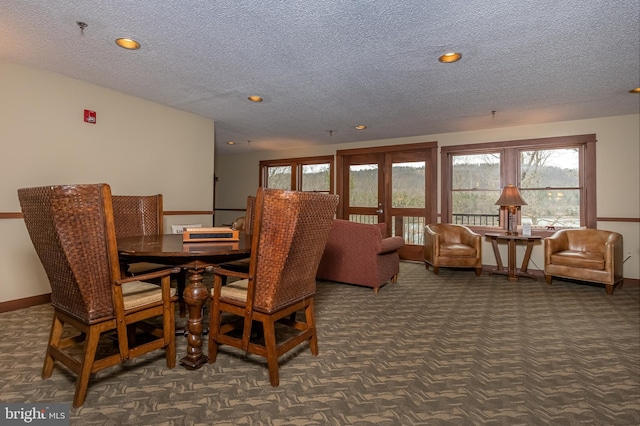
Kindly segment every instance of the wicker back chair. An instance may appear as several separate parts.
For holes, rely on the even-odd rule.
[[[256,196],[248,196],[247,199],[245,221],[245,234],[251,235],[253,231],[253,227],[255,219],[255,210]]]
[[[161,194],[156,195],[138,196],[112,195],[112,201],[116,238],[123,238],[137,236],[157,235],[163,233],[163,199]],[[160,269],[167,269],[167,265],[146,262],[126,263],[121,263],[121,269],[125,274],[136,275]]]
[[[259,188],[257,193],[249,272],[245,273],[215,268],[210,315],[209,362],[215,362],[219,344],[226,344],[267,358],[271,386],[279,385],[278,358],[308,339],[313,356],[318,354],[318,348],[313,305],[313,299],[316,289],[316,273],[327,239],[338,201],[337,195]],[[251,339],[251,328],[254,321],[262,324],[265,340]],[[275,321],[290,327],[296,333],[289,333],[277,341]],[[227,312],[236,316],[237,321],[221,324],[222,312]],[[233,277],[241,279],[223,286],[223,277]],[[304,310],[305,321],[296,321],[295,313]],[[241,330],[241,337],[236,337],[235,330]]]
[[[255,218],[255,208],[256,196],[247,196],[246,215],[240,218],[238,218],[233,222],[232,227],[244,231],[245,235],[252,235]],[[228,262],[226,262],[220,265],[223,269],[242,272],[249,272],[250,259],[248,258]],[[238,228],[238,224],[242,224],[241,228]],[[223,285],[227,283],[223,279]]]
[[[170,269],[136,277],[121,278],[116,243],[110,188],[105,184],[52,186],[19,189],[18,194],[25,223],[35,249],[43,265],[51,286],[51,303],[54,309],[53,321],[42,372],[43,379],[51,376],[55,360],[59,361],[78,376],[73,404],[74,408],[83,405],[87,391],[90,374],[125,361],[133,357],[158,349],[165,349],[167,366],[171,369],[175,364],[174,309],[175,291],[170,288]],[[162,327],[144,326],[147,331],[151,329],[155,338],[135,347],[135,324],[157,316],[163,316]],[[113,330],[117,331],[118,351],[96,361],[96,353],[101,334]],[[63,328],[66,324],[80,331],[78,335],[63,338]],[[140,281],[160,278],[161,286]],[[73,350],[79,342],[81,350]]]
[[[112,200],[116,237],[119,238],[144,235],[157,235],[163,233],[163,197],[160,193],[156,195],[138,196],[112,195]]]
[[[112,200],[116,237],[120,238],[163,234],[163,197],[161,193],[156,195],[113,195]],[[168,265],[146,262],[136,262],[132,263],[121,262],[121,270],[128,275],[139,275],[173,267]],[[186,316],[186,304],[183,298],[183,294],[186,284],[186,270],[181,270],[177,275],[175,273],[181,318]]]
[[[253,227],[253,222],[255,218],[255,196],[248,196],[246,206],[246,214],[243,216],[237,218],[232,222],[231,227],[234,229],[243,231],[247,235],[251,235]]]

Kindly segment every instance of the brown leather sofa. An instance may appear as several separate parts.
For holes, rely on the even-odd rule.
[[[548,284],[552,284],[552,276],[604,284],[608,295],[612,295],[617,286],[622,287],[623,279],[623,238],[621,234],[611,231],[592,229],[558,230],[554,235],[544,240],[544,250],[545,262],[544,269],[545,279]]]
[[[430,224],[425,226],[424,239],[424,251],[425,267],[433,266],[434,274],[438,275],[440,267],[475,268],[476,275],[480,276],[482,269],[482,250],[481,235],[472,231],[466,226],[454,224]]]
[[[404,246],[404,240],[401,236],[384,237],[386,227],[385,223],[373,224],[363,224],[340,219],[333,220],[329,237],[316,276],[319,280],[326,280],[372,287],[377,294],[380,287],[389,281],[396,282],[399,271],[399,257],[398,250]]]

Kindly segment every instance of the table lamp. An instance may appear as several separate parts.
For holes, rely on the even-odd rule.
[[[509,235],[517,234],[515,222],[515,216],[518,207],[528,204],[523,199],[517,187],[510,184],[508,186],[504,187],[500,197],[495,204],[506,208],[508,212],[507,233]]]

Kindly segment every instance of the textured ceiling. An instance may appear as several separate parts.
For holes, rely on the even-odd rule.
[[[214,119],[216,123],[216,148],[218,153],[244,152],[248,150],[275,149],[482,129],[625,114],[639,113],[640,97],[627,91],[640,85],[640,0],[497,0],[493,1],[417,0],[177,0],[147,1],[59,0],[33,1],[1,0],[0,5],[0,59],[35,66]],[[114,44],[116,37],[133,37],[143,45],[138,51],[125,51]],[[436,58],[446,51],[462,51],[462,61],[441,65]],[[265,97],[261,104],[248,102],[247,96],[256,94]],[[369,126],[364,132],[353,129],[358,123]],[[89,24],[81,34],[77,20]],[[227,140],[237,141],[237,146],[226,145]]]

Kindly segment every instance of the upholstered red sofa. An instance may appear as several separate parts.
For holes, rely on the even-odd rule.
[[[363,224],[340,219],[335,219],[332,225],[327,244],[316,275],[318,279],[372,287],[377,294],[380,287],[389,281],[396,282],[399,271],[399,257],[398,250],[404,246],[404,238],[397,236],[384,238],[386,224]]]

